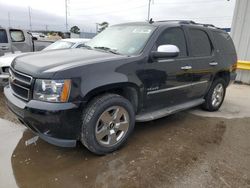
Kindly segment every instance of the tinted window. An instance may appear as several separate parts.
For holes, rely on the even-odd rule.
[[[161,45],[172,44],[170,45],[175,45],[179,48],[180,52],[179,56],[184,57],[182,56],[187,56],[186,40],[185,39],[184,32],[179,28],[170,28],[172,29],[168,29],[162,33],[160,37],[158,38],[157,43],[157,47]]]
[[[215,41],[216,41],[217,46],[218,50],[222,53],[235,53],[235,50],[233,42],[231,38],[228,34],[224,32],[220,32],[214,31],[213,33]]]
[[[23,32],[20,30],[10,30],[10,35],[12,42],[24,42],[25,40],[25,38]]]
[[[193,55],[196,56],[210,56],[212,52],[212,49],[210,41],[208,36],[204,31],[196,29],[191,29],[190,31],[190,35],[192,46]]]
[[[7,34],[5,30],[1,29],[0,32],[0,43],[8,43]]]

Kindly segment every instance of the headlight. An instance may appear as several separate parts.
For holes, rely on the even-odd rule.
[[[37,100],[52,102],[67,102],[69,97],[71,86],[71,80],[47,80],[37,79],[35,83],[34,91],[33,93],[33,97],[36,101]]]

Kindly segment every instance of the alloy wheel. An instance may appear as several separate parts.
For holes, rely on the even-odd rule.
[[[220,105],[223,99],[224,93],[224,88],[222,84],[220,83],[218,83],[214,89],[212,96],[212,106],[217,107]]]
[[[96,124],[95,130],[95,134],[97,142],[103,146],[108,147],[109,147],[113,146],[117,144],[123,139],[127,132],[129,128],[129,115],[127,111],[123,107],[119,106],[112,106],[103,112],[100,116]]]

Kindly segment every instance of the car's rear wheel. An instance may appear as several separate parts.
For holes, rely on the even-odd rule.
[[[119,95],[113,94],[107,94],[96,98],[91,101],[85,110],[83,114],[82,136],[81,140],[84,145],[91,151],[96,154],[103,155],[114,151],[120,148],[124,144],[131,133],[134,127],[135,117],[134,110],[130,102],[126,99]]]
[[[205,102],[202,106],[202,108],[208,111],[217,111],[223,103],[226,91],[226,84],[224,79],[220,78],[217,78],[212,84],[212,85],[207,94],[205,97]]]

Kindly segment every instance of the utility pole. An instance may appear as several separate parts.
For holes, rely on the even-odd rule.
[[[149,0],[148,3],[148,16],[147,20],[149,21],[150,20],[150,16],[151,2],[153,0]]]
[[[66,32],[68,32],[68,0],[65,0],[65,17],[66,15],[65,20],[66,18],[65,22],[66,20]]]
[[[8,12],[8,22],[10,28],[11,26],[10,13],[11,12]]]
[[[98,27],[99,23],[95,23],[96,25],[96,33],[98,33]]]
[[[32,8],[28,7],[29,17],[29,21],[30,31],[32,31],[32,27],[31,18],[31,9]]]

